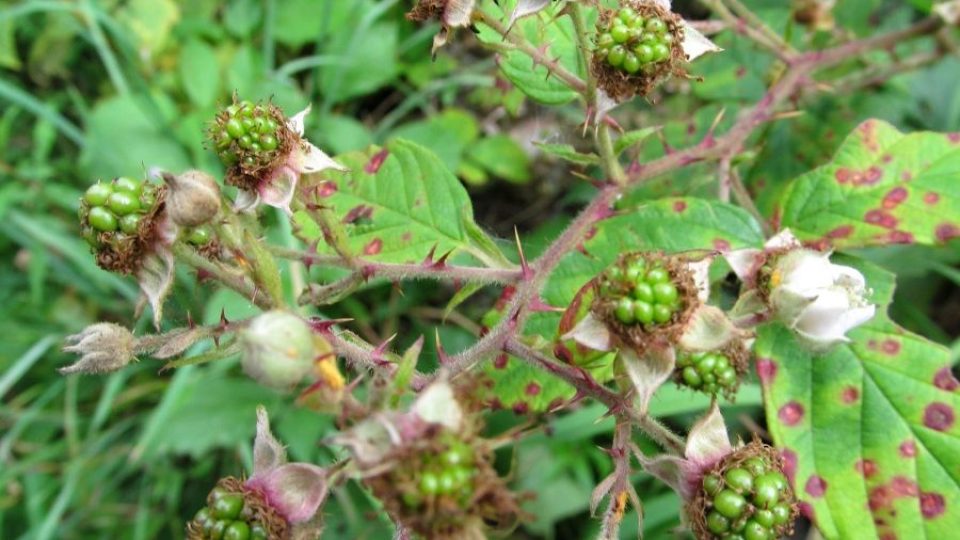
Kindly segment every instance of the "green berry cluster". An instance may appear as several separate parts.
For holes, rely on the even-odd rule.
[[[638,73],[646,67],[666,61],[671,57],[673,44],[675,39],[666,22],[657,16],[644,17],[629,7],[623,7],[610,21],[606,28],[601,31],[597,38],[597,54],[601,55],[611,67],[631,75]]]
[[[738,376],[737,369],[728,356],[719,352],[683,353],[678,355],[676,369],[678,382],[693,389],[709,394],[716,394],[721,392],[729,395],[735,392],[738,385]]]
[[[191,539],[216,540],[267,540],[269,536],[266,527],[258,521],[253,519],[253,514],[245,503],[243,493],[228,492],[221,487],[217,487],[212,490],[208,499],[208,505],[200,510],[196,515],[190,525]]]
[[[786,478],[777,466],[772,466],[767,458],[757,456],[750,458],[720,474],[709,474],[703,478],[703,490],[708,499],[705,520],[706,529],[718,540],[770,540],[787,536],[792,528],[792,523],[795,518],[793,495]]]
[[[143,216],[152,211],[157,199],[159,187],[154,184],[124,177],[120,177],[108,183],[98,182],[90,186],[82,197],[80,215],[83,237],[94,247],[100,247],[103,233],[115,233],[120,236],[137,236]]]
[[[616,302],[612,313],[618,321],[625,325],[634,325],[653,326],[668,323],[681,308],[680,292],[669,271],[660,262],[649,262],[645,259],[638,257],[612,267],[605,273],[601,286],[601,293],[605,298]]]
[[[401,495],[404,505],[413,511],[426,506],[434,507],[433,502],[442,497],[457,501],[463,507],[468,502],[473,494],[476,470],[473,447],[452,437],[447,441],[445,450],[438,454],[423,454],[417,468],[418,482],[409,489],[404,489]]]
[[[225,165],[232,166],[241,163],[246,166],[252,166],[268,163],[274,159],[281,144],[280,140],[282,127],[275,109],[269,105],[254,104],[248,101],[240,101],[225,108],[218,116],[210,134],[216,150]]]

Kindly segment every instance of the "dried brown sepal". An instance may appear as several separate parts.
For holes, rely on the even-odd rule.
[[[434,19],[440,19],[443,14],[445,8],[448,0],[418,0],[411,10],[406,15],[406,19],[417,22],[422,22]]]
[[[143,260],[161,239],[160,225],[165,219],[164,212],[167,187],[163,185],[155,185],[156,195],[155,202],[149,211],[141,217],[136,234],[131,236],[118,231],[110,232],[100,232],[97,236],[97,246],[94,250],[96,263],[102,269],[124,275],[134,274],[139,268]],[[81,216],[90,210],[89,204],[81,200]]]
[[[412,444],[395,448],[386,460],[393,464],[387,471],[368,477],[364,481],[378,499],[383,502],[385,508],[392,518],[414,532],[432,540],[450,540],[476,537],[477,532],[484,527],[505,530],[515,527],[525,516],[516,497],[497,474],[493,466],[493,450],[468,433],[452,434],[439,426],[432,426]],[[472,450],[472,475],[470,493],[439,494],[420,499],[415,506],[409,502],[410,497],[420,492],[421,479],[433,460],[449,449],[451,440],[460,440]]]
[[[682,46],[684,38],[684,25],[682,17],[653,3],[636,0],[622,2],[622,7],[629,7],[645,18],[656,17],[666,23],[669,32],[674,38],[671,47],[671,55],[668,60],[647,65],[639,72],[632,75],[610,65],[602,55],[594,54],[591,63],[591,69],[599,87],[605,91],[607,95],[618,102],[625,101],[637,95],[646,96],[655,88],[671,76],[687,77],[688,73],[684,67],[688,60]],[[599,20],[597,24],[597,29],[605,29],[617,15],[617,11],[609,9],[601,9]]]
[[[244,501],[244,508],[241,517],[248,522],[259,522],[267,532],[267,536],[272,540],[286,540],[290,538],[290,527],[286,520],[268,504],[263,494],[256,490],[248,489],[242,480],[234,477],[224,477],[215,485],[227,493],[233,493],[242,494]],[[204,531],[201,523],[195,520],[187,523],[187,540],[208,540],[208,536]],[[213,505],[213,490],[207,499],[208,505]]]
[[[593,315],[604,323],[619,343],[632,348],[640,355],[650,346],[668,347],[677,342],[688,326],[693,315],[700,303],[697,286],[687,260],[680,256],[668,255],[661,252],[623,254],[614,265],[625,271],[630,262],[643,258],[649,267],[657,263],[669,272],[672,282],[679,291],[680,307],[668,322],[648,325],[638,324],[622,324],[615,315],[616,299],[629,293],[625,282],[608,280],[606,272],[595,281],[596,295],[591,308]],[[613,295],[602,293],[603,290],[613,291]]]
[[[761,458],[768,464],[771,470],[783,472],[785,467],[785,461],[777,450],[755,438],[753,441],[729,454],[712,468],[704,473],[704,477],[711,475],[722,477],[730,469],[741,467],[749,460],[753,458]],[[688,523],[695,537],[700,540],[712,540],[718,537],[707,528],[706,517],[711,509],[712,497],[701,488],[697,490],[694,496],[687,502],[686,511]],[[799,514],[799,507],[792,489],[789,484],[781,495],[781,500],[789,504],[791,511],[790,519],[786,524],[776,528],[776,538],[783,538],[792,536],[794,529],[794,524]],[[749,519],[757,509],[749,503],[742,519]]]
[[[302,144],[302,138],[290,128],[282,111],[268,100],[266,103],[261,102],[253,103],[254,118],[264,116],[273,120],[277,126],[275,134],[277,141],[277,148],[268,152],[245,149],[239,145],[237,141],[232,141],[228,147],[215,149],[219,153],[229,151],[237,155],[236,163],[228,167],[224,183],[249,191],[255,191],[260,183],[287,160],[296,146]],[[231,116],[227,107],[221,110],[210,125],[208,140],[217,140]],[[238,107],[242,102],[234,95],[233,106]]]

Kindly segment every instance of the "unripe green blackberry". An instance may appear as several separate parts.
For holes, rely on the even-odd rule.
[[[681,44],[683,40],[683,22],[679,16],[651,2],[641,2],[637,0],[623,0],[620,10],[601,10],[601,16],[597,23],[592,69],[601,87],[612,97],[619,100],[625,99],[637,94],[645,95],[658,83],[670,74],[679,74],[683,72],[680,66],[685,60]]]
[[[687,511],[697,538],[704,540],[727,540],[740,538],[752,540],[760,540],[782,538],[792,534],[793,524],[798,512],[793,492],[783,472],[782,460],[776,450],[759,442],[755,441],[728,455],[704,475],[701,487],[689,504]]]
[[[121,177],[109,182],[98,182],[90,186],[81,198],[79,214],[82,235],[97,256],[97,263],[104,269],[125,274],[133,272],[138,265],[141,257],[149,250],[155,237],[154,224],[155,219],[161,208],[166,187],[150,182]]]
[[[192,520],[187,525],[187,540],[264,540],[287,537],[288,527],[286,520],[267,504],[262,494],[256,491],[245,488],[242,482],[235,478],[225,478],[208,494],[207,505],[198,511]]]
[[[432,433],[408,446],[397,449],[397,454],[392,457],[393,466],[385,472],[367,478],[365,482],[395,520],[425,538],[452,540],[469,536],[466,531],[484,523],[494,525],[515,519],[519,510],[514,499],[492,467],[490,450],[467,434],[443,430]]]
[[[235,100],[234,103],[221,110],[209,128],[208,135],[212,147],[217,153],[221,160],[228,168],[227,183],[246,189],[252,188],[258,179],[258,173],[272,168],[285,158],[297,136],[289,128],[281,111],[271,103],[256,103]]]
[[[609,65],[631,75],[637,73],[649,65],[665,61],[669,59],[674,38],[665,22],[655,15],[648,18],[643,17],[628,5],[617,12],[598,33],[596,40],[596,54],[605,59]]]
[[[747,372],[748,350],[738,342],[721,351],[690,353],[678,351],[674,379],[678,385],[683,386],[711,395],[722,394],[730,399],[735,395],[741,379]]]
[[[621,341],[641,349],[650,343],[651,333],[673,342],[680,335],[698,302],[696,285],[687,261],[679,257],[653,253],[632,253],[624,255],[595,280],[596,295],[591,308],[594,316],[601,320]]]

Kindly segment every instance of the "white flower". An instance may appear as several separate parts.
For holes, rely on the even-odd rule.
[[[865,280],[862,274],[854,268],[830,263],[829,254],[806,249],[797,249],[782,256],[777,260],[770,278],[770,304],[776,316],[798,334],[802,339],[815,348],[826,348],[848,340],[846,333],[874,317],[876,306],[868,303],[865,297],[867,293]]]
[[[338,163],[303,137],[304,131],[304,119],[311,109],[310,105],[287,121],[287,127],[298,136],[289,154],[281,163],[262,178],[254,191],[240,190],[234,205],[238,211],[246,211],[254,209],[260,202],[283,210],[290,214],[290,204],[295,194],[298,181],[302,174],[319,172],[328,169],[344,171],[348,169]]]

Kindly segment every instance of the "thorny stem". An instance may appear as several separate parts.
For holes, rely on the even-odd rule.
[[[579,50],[581,54],[581,60],[585,69],[588,74],[587,84],[587,88],[585,96],[588,108],[596,108],[596,79],[590,70],[593,46],[588,38],[589,34],[583,13],[583,8],[579,3],[568,4],[568,8],[573,22]]]
[[[581,94],[585,94],[588,88],[587,83],[561,65],[559,60],[550,58],[547,50],[542,50],[535,47],[526,40],[519,36],[519,32],[515,31],[510,32],[495,18],[479,10],[475,15],[476,20],[492,29],[506,40],[533,60],[535,65],[537,64],[545,66],[550,74],[561,80],[568,86]]]
[[[754,15],[734,0],[707,0],[706,5],[715,13],[731,28],[736,32],[744,35],[769,51],[783,61],[787,61],[796,52],[780,36],[775,33]],[[735,14],[725,5],[725,1],[738,6],[745,11],[738,11],[740,15]]]
[[[275,308],[269,295],[261,294],[253,283],[243,273],[229,268],[221,263],[213,261],[205,257],[189,246],[181,242],[174,245],[173,250],[177,259],[188,264],[197,270],[210,276],[243,296],[265,311]]]
[[[526,362],[571,384],[581,395],[588,396],[606,405],[614,415],[627,418],[664,448],[676,454],[682,454],[685,445],[682,439],[649,415],[642,414],[620,394],[600,384],[586,371],[554,359],[520,342],[516,337],[509,339],[504,347],[505,351]]]

